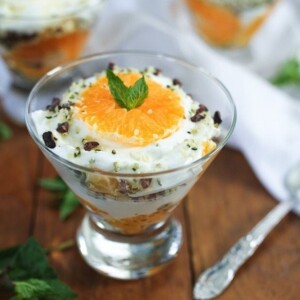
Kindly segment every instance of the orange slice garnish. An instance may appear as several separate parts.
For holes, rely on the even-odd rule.
[[[154,143],[171,135],[179,128],[180,122],[184,117],[184,109],[181,104],[181,100],[178,93],[169,88],[165,87],[149,78],[145,78],[148,88],[148,96],[142,105],[129,111],[119,106],[115,101],[110,92],[107,79],[104,74],[92,85],[82,92],[80,101],[75,104],[78,109],[78,114],[80,119],[91,126],[100,133],[102,137],[119,143],[136,146],[145,146]],[[122,80],[126,86],[131,86],[142,76],[137,72],[121,73],[117,74]]]

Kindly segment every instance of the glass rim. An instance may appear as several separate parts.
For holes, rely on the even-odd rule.
[[[193,167],[213,156],[221,149],[225,146],[235,127],[237,116],[236,106],[230,93],[221,81],[201,67],[197,66],[177,57],[171,55],[148,51],[137,51],[129,50],[127,51],[116,51],[104,52],[85,56],[68,63],[60,65],[49,71],[37,82],[29,94],[25,109],[25,120],[29,133],[38,146],[48,153],[53,158],[60,163],[73,169],[84,172],[95,173],[113,177],[131,177],[140,178],[151,177],[176,172]],[[97,168],[83,166],[72,162],[56,154],[43,144],[35,129],[34,130],[35,125],[30,115],[30,106],[36,94],[43,85],[48,82],[56,76],[61,74],[85,62],[88,62],[102,58],[107,58],[120,55],[133,55],[141,56],[156,57],[179,63],[180,64],[198,71],[207,78],[215,82],[224,93],[232,109],[232,118],[229,130],[223,138],[211,152],[192,162],[178,167],[155,172],[135,173],[124,172],[126,173],[108,171]]]
[[[49,17],[45,17],[35,16],[37,17],[29,16],[6,16],[6,15],[2,13],[3,14],[0,13],[1,22],[10,21],[18,22],[17,21],[23,22],[25,21],[29,23],[42,22],[55,22],[64,20],[65,18],[78,15],[88,10],[90,10],[99,6],[103,5],[107,0],[97,0],[97,3],[89,4],[83,4],[79,5],[77,9],[67,11],[66,14],[50,16]]]

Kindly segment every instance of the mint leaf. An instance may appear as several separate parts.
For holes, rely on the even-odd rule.
[[[124,84],[122,80],[117,76],[109,69],[106,70],[106,75],[107,77],[110,90],[110,91],[118,105],[123,108],[126,108],[126,101],[125,96],[127,88]]]
[[[39,185],[44,188],[53,191],[63,192],[69,189],[68,188],[68,187],[63,180],[59,177],[54,177],[56,178],[43,178],[39,180]]]
[[[47,279],[53,279],[57,278],[57,276],[52,268],[48,264],[47,257],[44,250],[40,245],[37,240],[33,238],[29,238],[27,242],[19,247],[12,260],[10,266],[8,273],[9,278],[14,281],[20,281],[32,278]]]
[[[296,58],[291,58],[285,63],[283,65],[276,76],[270,81],[275,85],[281,86],[289,84],[300,84],[300,63],[298,59]]]
[[[73,213],[80,204],[80,203],[77,196],[70,190],[68,190],[64,195],[60,206],[59,209],[59,214],[61,219],[64,220]]]
[[[8,127],[5,123],[1,122],[0,123],[0,140],[6,140],[10,139],[12,135],[12,131],[9,126]]]
[[[68,240],[65,240],[67,241],[61,242],[61,243],[50,247],[46,249],[45,250],[46,254],[47,254],[57,251],[63,251],[68,249],[74,246],[75,245],[75,241],[72,239]]]
[[[62,282],[58,280],[48,280],[45,282],[47,282],[51,289],[51,292],[47,295],[49,295],[51,299],[60,300],[72,299],[76,297],[78,295],[72,291],[67,285]]]
[[[49,293],[51,289],[49,285],[44,281],[39,279],[30,279],[26,281],[17,281],[13,284],[15,284],[15,288],[16,296],[12,299],[17,300],[23,300],[28,299],[37,300],[42,297],[45,297],[45,294]]]
[[[135,108],[143,104],[144,100],[148,97],[148,87],[145,80],[144,76],[135,82],[134,86],[127,87],[123,82],[119,76],[115,75],[110,69],[106,69],[106,74],[108,81],[109,88],[112,95],[119,106],[128,110]]]
[[[129,109],[129,110],[139,106],[143,103],[145,99],[148,95],[148,87],[145,81],[144,77],[141,78],[135,82],[134,86],[128,88],[127,93],[126,91],[127,105]]]
[[[16,254],[19,250],[20,246],[15,246],[13,247],[12,247],[0,250],[0,275],[4,270],[5,269],[10,266]]]
[[[30,279],[25,281],[19,281],[15,282],[15,288],[16,296],[12,299],[17,300],[36,300],[43,299],[60,300],[73,299],[76,295],[68,286],[58,280],[46,280],[34,279]]]
[[[62,179],[58,176],[54,178],[44,178],[39,180],[39,185],[44,188],[53,192],[59,192],[58,196],[61,200],[61,202],[59,206],[59,215],[61,220],[64,220],[72,214],[80,204],[78,197],[73,193]]]
[[[55,272],[48,264],[46,252],[34,238],[29,238],[25,244],[5,249],[0,251],[0,265],[2,269],[0,272],[0,286],[10,289],[16,295],[10,300],[62,300],[73,299],[76,295],[67,285],[57,279],[57,276]],[[71,246],[71,241],[67,241],[52,248],[54,250],[64,249]]]

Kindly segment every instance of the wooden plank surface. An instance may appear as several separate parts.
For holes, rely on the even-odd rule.
[[[183,224],[184,234],[184,243],[179,255],[176,259],[158,274],[148,278],[136,281],[122,281],[106,278],[94,271],[84,263],[76,247],[63,252],[54,252],[50,257],[51,264],[57,270],[59,277],[71,286],[79,295],[78,300],[92,299],[135,300],[141,299],[162,300],[192,300],[192,290],[195,279],[199,273],[219,259],[235,242],[256,224],[276,203],[259,183],[242,154],[231,149],[224,149],[193,189],[180,207],[176,210],[176,215]],[[37,178],[53,176],[55,172],[33,143],[26,130],[11,124],[15,135],[11,140],[0,143],[0,248],[23,242],[33,233],[45,248],[74,237],[84,213],[82,207],[66,221],[61,223],[52,195],[36,186]],[[241,269],[233,283],[219,299],[238,299],[273,299],[299,299],[300,289],[299,283],[300,275],[300,242],[298,238],[300,219],[291,213],[271,234],[251,260]],[[0,289],[0,300],[9,298]]]

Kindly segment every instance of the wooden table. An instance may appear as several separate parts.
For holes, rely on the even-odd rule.
[[[57,271],[61,279],[71,286],[79,295],[78,299],[85,300],[188,300],[192,299],[192,289],[197,275],[215,262],[242,236],[256,224],[276,203],[258,181],[242,154],[231,149],[224,149],[176,211],[177,216],[183,224],[184,236],[183,246],[177,258],[158,274],[152,277],[136,281],[120,281],[103,277],[87,266],[80,256],[76,247],[63,252],[54,252],[49,257],[52,265]],[[52,194],[38,187],[37,178],[53,176],[55,172],[42,155],[29,136],[26,129],[11,124],[14,132],[13,138],[0,144],[0,248],[11,246],[25,241],[28,237],[34,235],[45,248],[74,237],[85,210],[81,208],[64,223],[59,220],[57,211],[53,204]],[[267,299],[300,299],[300,241],[299,237],[300,219],[291,213],[270,235],[251,260],[242,267],[233,283],[219,299],[236,299],[240,300]],[[7,299],[7,295],[0,291],[0,299]],[[1,112],[0,118],[8,121]]]

